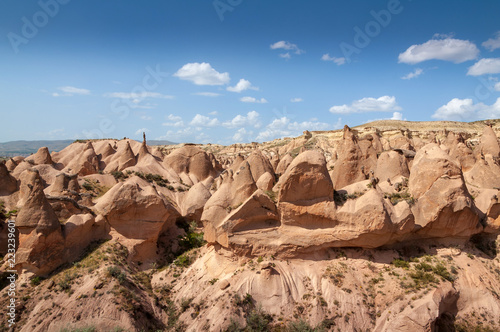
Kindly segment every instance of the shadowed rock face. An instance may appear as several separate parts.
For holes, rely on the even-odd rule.
[[[17,180],[13,177],[11,176],[9,171],[4,163],[0,162],[0,194],[10,194],[16,191],[17,189]]]

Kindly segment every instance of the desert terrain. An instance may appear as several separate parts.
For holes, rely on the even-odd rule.
[[[0,253],[1,257],[0,306],[8,306],[8,220],[16,221],[16,323],[12,331],[426,331],[500,331],[500,261],[497,250],[500,227],[500,119],[470,123],[379,121],[335,131],[305,131],[302,136],[252,144],[206,145],[186,144],[155,146],[129,139],[80,140],[55,153],[44,147],[28,157],[17,156],[0,163]],[[0,331],[9,331],[7,311],[0,311]]]

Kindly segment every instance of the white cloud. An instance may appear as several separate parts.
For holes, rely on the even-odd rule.
[[[403,114],[400,112],[394,112],[392,117],[391,120],[403,120]]]
[[[70,86],[65,86],[61,87],[56,88],[61,91],[63,92],[61,93],[56,92],[52,93],[52,96],[57,97],[64,96],[83,95],[90,95],[90,90],[86,89],[78,88]]]
[[[246,116],[240,115],[235,116],[232,120],[224,122],[222,125],[225,127],[229,128],[252,127],[258,128],[261,126],[260,117],[259,113],[255,111],[249,111]]]
[[[174,96],[168,95],[164,95],[160,93],[154,92],[149,92],[146,91],[138,93],[128,92],[119,92],[107,93],[103,95],[106,97],[114,98],[127,99],[132,99],[133,104],[134,103],[138,103],[142,100],[140,99],[149,98],[170,99],[174,99]]]
[[[303,102],[303,99],[301,98],[292,98],[290,101],[293,103]]]
[[[138,129],[135,133],[135,135],[142,135],[142,133],[146,133],[150,131],[146,128],[142,128]]]
[[[152,117],[150,116],[145,115],[141,115],[140,118],[143,120],[152,120]]]
[[[294,53],[299,55],[300,54],[304,53],[306,51],[301,50],[296,44],[293,44],[287,41],[283,41],[283,40],[270,45],[270,48],[274,50],[277,49],[281,49],[294,52]],[[290,56],[289,53],[288,56]]]
[[[218,115],[218,112],[217,111],[213,111],[208,113],[210,115],[215,115],[213,116]]]
[[[367,112],[383,112],[398,111],[402,108],[398,106],[396,100],[394,96],[383,96],[378,98],[373,98],[369,97],[354,101],[349,105],[343,104],[345,105],[333,106],[330,108],[330,112],[336,114],[362,113]]]
[[[328,54],[324,54],[321,58],[321,60],[326,61],[331,61],[338,65],[342,65],[346,63],[346,61],[345,57],[332,57],[327,53]]]
[[[221,95],[222,94],[210,92],[199,92],[197,93],[193,93],[193,95],[196,95],[210,97],[217,97]]]
[[[248,142],[252,139],[253,131],[248,131],[244,128],[240,128],[233,136],[232,139],[234,143],[243,143]]]
[[[227,90],[232,92],[236,92],[239,93],[246,90],[259,90],[259,88],[257,87],[252,86],[252,85],[250,82],[250,81],[244,79],[240,79],[238,83],[233,87],[227,87]]]
[[[410,46],[406,51],[400,54],[398,58],[400,63],[416,64],[425,61],[434,59],[454,62],[455,63],[461,63],[470,60],[476,59],[479,53],[479,50],[474,43],[467,40],[462,40],[451,38],[447,38],[443,39],[432,39],[422,44]]]
[[[212,127],[216,126],[220,124],[217,118],[212,119],[206,116],[201,115],[197,113],[190,123],[191,126],[204,127]]]
[[[174,114],[168,114],[170,115],[166,116],[167,120],[169,120],[169,122],[162,123],[163,126],[176,127],[183,127],[185,126],[184,122],[180,116],[172,115]]]
[[[433,118],[447,120],[455,120],[459,121],[477,119],[491,119],[500,117],[500,99],[499,97],[493,105],[486,105],[483,103],[474,104],[473,99],[462,99],[454,98],[445,105],[441,106],[432,116]]]
[[[192,82],[197,85],[221,85],[228,84],[230,80],[229,72],[219,73],[208,63],[202,62],[204,63],[187,63],[181,68],[173,75],[183,80],[187,80]]]
[[[496,83],[494,87],[494,88],[496,91],[500,91],[500,82],[498,83]]]
[[[308,130],[319,130],[336,129],[340,127],[340,123],[341,119],[335,124],[330,124],[316,121],[292,122],[290,118],[285,116],[280,118],[275,119],[269,124],[265,128],[265,130],[261,131],[256,138],[257,141],[266,141],[274,139],[281,137],[290,136],[296,136],[301,135],[303,131]]]
[[[412,72],[411,72],[406,75],[400,78],[407,80],[418,77],[419,76],[423,73],[423,70],[421,68],[417,68]]]
[[[491,38],[486,41],[482,43],[483,44],[481,45],[490,51],[500,48],[500,31],[499,31],[495,33],[495,38]]]
[[[250,97],[246,96],[241,98],[240,101],[247,103],[268,103],[268,101],[266,99],[262,98],[260,100],[253,97]]]
[[[476,76],[478,76],[486,74],[496,74],[500,73],[500,58],[483,58],[470,67],[467,73],[467,75]]]
[[[282,58],[289,59],[291,58],[291,56],[289,52],[288,52],[286,53],[282,53],[278,55]]]

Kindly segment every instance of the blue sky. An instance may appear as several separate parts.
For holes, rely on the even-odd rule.
[[[406,119],[412,121],[447,120],[468,121],[500,117],[500,1],[434,1],[426,0],[352,1],[244,0],[140,1],[52,0],[28,1],[3,0],[0,4],[0,89],[2,126],[0,141],[81,138],[142,138],[142,131],[146,131],[148,138],[185,142],[230,144],[237,142],[265,141],[280,137],[300,135],[303,130],[328,130],[341,128],[345,124],[353,126],[377,119]]]

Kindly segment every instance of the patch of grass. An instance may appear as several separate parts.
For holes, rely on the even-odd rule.
[[[118,266],[111,266],[106,269],[108,276],[112,277],[118,280],[119,283],[122,284],[127,280],[126,276]]]
[[[396,267],[407,269],[410,267],[410,263],[409,262],[402,259],[395,259],[390,263],[392,264]]]
[[[399,192],[391,194],[386,194],[385,193],[384,198],[389,198],[392,205],[397,205],[398,203],[402,201],[406,201],[410,206],[414,205],[417,201],[406,191],[402,192]]]
[[[277,193],[273,192],[275,191],[269,190],[265,190],[267,191],[264,191],[267,196],[275,203],[277,202]]]
[[[60,330],[60,332],[98,332],[98,331],[95,327],[91,326],[87,326],[89,327],[75,328],[65,328]]]

